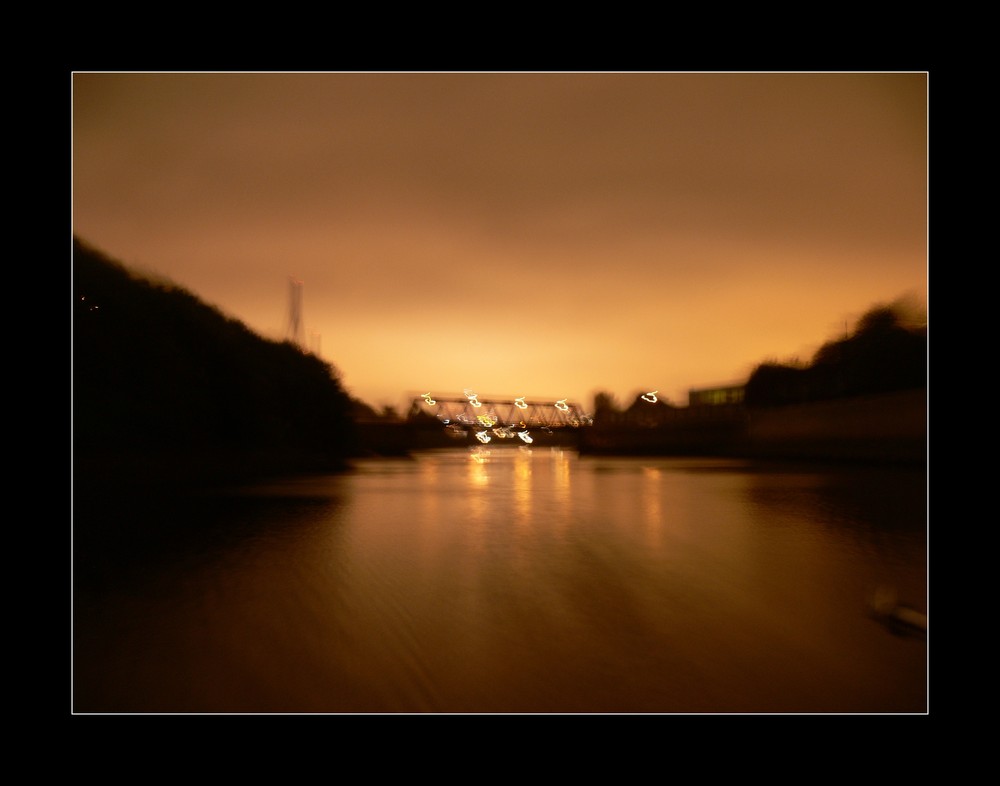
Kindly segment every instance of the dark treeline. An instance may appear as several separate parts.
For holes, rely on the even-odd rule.
[[[640,394],[622,408],[611,394],[603,391],[595,394],[593,426],[584,437],[585,448],[624,452],[729,452],[746,447],[748,414],[757,409],[852,399],[924,389],[927,385],[927,342],[926,321],[920,309],[903,298],[890,304],[873,305],[858,321],[852,334],[824,343],[809,363],[766,361],[756,366],[745,383],[718,389],[710,402],[692,399],[689,406],[678,406],[653,394]]]
[[[745,383],[742,405],[748,407],[773,407],[927,388],[928,350],[926,324],[913,305],[902,299],[892,303],[874,305],[859,319],[852,334],[823,344],[809,363],[766,361],[756,366]],[[671,403],[661,398],[651,402],[651,396],[640,394],[625,408],[619,407],[613,395],[601,390],[594,398],[595,420],[640,426],[678,421],[687,415]]]
[[[74,239],[73,396],[74,466],[78,488],[128,479],[212,481],[243,476],[340,467],[358,448],[352,413],[359,404],[344,391],[335,368],[291,343],[266,340],[179,287],[140,279],[101,253]]]
[[[927,386],[927,332],[922,320],[912,320],[906,302],[898,301],[892,304],[872,306],[858,321],[853,334],[823,344],[807,365],[766,362],[757,366],[748,379],[745,389],[745,402],[748,407],[769,407],[902,391],[923,388]]]

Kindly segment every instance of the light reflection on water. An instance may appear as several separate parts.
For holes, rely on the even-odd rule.
[[[364,460],[348,475],[302,478],[179,507],[172,514],[197,523],[197,534],[151,541],[129,558],[127,571],[97,546],[78,559],[75,617],[76,712],[923,712],[926,708],[926,640],[893,635],[866,614],[867,600],[876,586],[889,585],[923,610],[926,594],[925,475],[914,470],[785,468],[711,459],[582,458],[562,449],[505,447],[425,452],[410,460]],[[132,509],[136,525],[153,513]]]

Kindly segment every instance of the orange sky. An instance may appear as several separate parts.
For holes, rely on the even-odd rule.
[[[407,394],[434,393],[568,398],[590,407],[595,390],[611,391],[623,404],[652,389],[675,404],[686,404],[688,389],[744,380],[765,359],[809,358],[818,345],[840,333],[871,305],[908,295],[927,302],[927,73],[667,73],[73,73],[73,228],[82,239],[138,271],[165,276],[269,339],[286,336],[290,275],[302,280],[303,325],[352,394],[376,406],[402,406]]]

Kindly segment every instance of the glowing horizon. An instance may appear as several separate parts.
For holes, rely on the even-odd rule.
[[[73,230],[83,241],[141,273],[169,279],[268,339],[287,339],[290,279],[298,286],[297,324],[317,354],[336,368],[350,394],[374,406],[399,406],[425,391],[506,390],[591,405],[594,393],[605,390],[625,405],[641,395],[684,406],[689,390],[745,381],[754,366],[768,359],[808,359],[821,344],[843,334],[871,306],[905,297],[927,304],[927,74],[913,73],[364,74],[180,74],[78,73],[73,76]]]

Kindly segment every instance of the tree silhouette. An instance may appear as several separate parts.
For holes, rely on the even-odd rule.
[[[814,355],[810,365],[804,368],[770,361],[761,364],[754,369],[747,382],[745,400],[748,406],[776,406],[802,402],[890,392],[925,387],[927,383],[927,350],[926,329],[911,317],[908,305],[902,300],[889,305],[879,304],[872,307],[859,319],[853,335],[823,344]]]
[[[614,414],[620,411],[617,400],[613,394],[605,391],[598,391],[594,397],[594,411],[595,417],[602,415]]]

